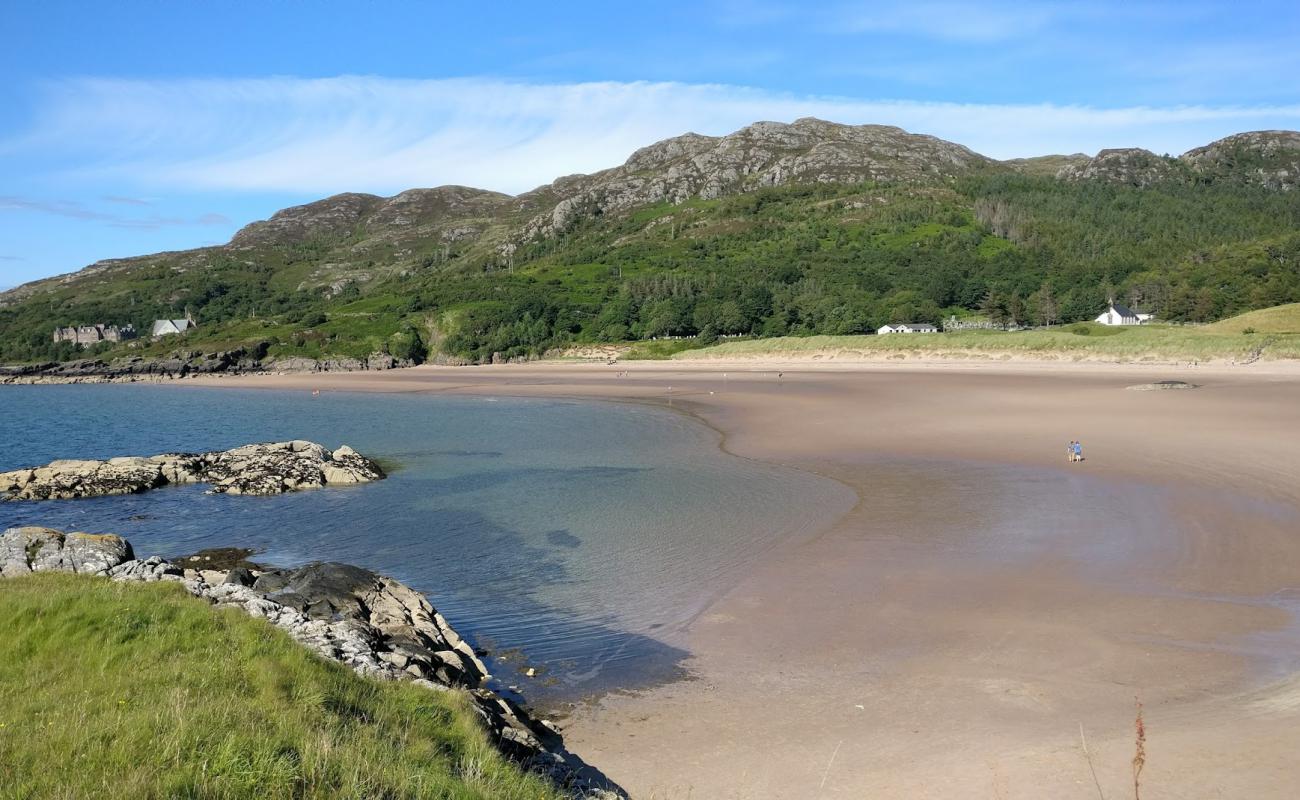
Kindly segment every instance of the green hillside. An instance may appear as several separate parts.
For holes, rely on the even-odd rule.
[[[1291,334],[1300,335],[1300,302],[1249,312],[1223,320],[1208,326],[1207,330],[1226,333],[1256,332],[1262,334]]]
[[[1300,299],[1300,194],[1270,176],[1289,175],[1289,162],[1249,159],[1250,174],[1235,173],[1222,148],[1202,148],[1194,160],[1165,159],[1140,151],[1109,151],[1083,165],[1078,156],[995,163],[957,145],[876,126],[849,127],[803,120],[788,126],[765,122],[720,139],[689,135],[639,151],[622,168],[563,180],[516,198],[457,187],[408,192],[391,199],[346,194],[286,211],[243,230],[229,246],[101,263],[69,279],[45,282],[0,295],[0,361],[67,359],[79,354],[49,340],[55,325],[130,322],[140,329],[156,318],[195,313],[201,328],[183,339],[132,346],[132,354],[261,344],[270,356],[364,355],[378,351],[416,358],[439,353],[475,361],[533,355],[571,343],[639,341],[668,336],[771,336],[866,333],[890,321],[930,321],[973,313],[1029,324],[1091,319],[1110,295],[1171,321],[1207,322]],[[1279,142],[1288,147],[1300,134],[1271,132],[1234,138],[1230,154]],[[1063,177],[1046,174],[1059,163]]]
[[[321,661],[273,626],[235,611],[218,611],[172,584],[118,583],[75,575],[43,573],[0,581],[0,798],[158,798],[558,798],[558,794],[538,778],[524,775],[497,755],[461,696],[363,679],[341,665]]]

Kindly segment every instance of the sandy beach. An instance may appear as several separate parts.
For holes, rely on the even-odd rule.
[[[633,694],[606,697],[565,721],[568,745],[639,798],[1119,798],[1133,794],[1135,699],[1142,701],[1147,734],[1143,797],[1292,797],[1300,771],[1300,624],[1300,368],[1265,362],[1247,367],[1005,363],[837,364],[739,363],[540,364],[214,379],[189,384],[287,389],[582,397],[672,405],[721,431],[727,451],[807,470],[852,487],[860,501],[848,515],[766,553],[688,631],[692,679]],[[1137,391],[1128,387],[1164,379],[1199,384],[1193,390]],[[1002,498],[1034,508],[1034,527],[1007,527],[1017,514]],[[1053,516],[1053,504],[1077,508],[1082,497],[1098,512]],[[1065,444],[1080,439],[1086,462],[1066,464]]]

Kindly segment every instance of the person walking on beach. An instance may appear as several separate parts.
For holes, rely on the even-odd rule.
[[[1075,460],[1075,441],[1071,440],[1067,445],[1067,458],[1068,462],[1073,463]]]
[[[1076,440],[1073,444],[1073,449],[1074,461],[1081,462],[1084,460],[1082,454],[1082,447],[1080,442]]]

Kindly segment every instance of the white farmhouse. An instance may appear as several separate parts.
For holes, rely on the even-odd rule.
[[[151,336],[158,337],[183,333],[195,326],[191,319],[177,319],[175,320],[156,320],[153,325]]]
[[[938,333],[938,327],[928,323],[897,323],[899,324],[885,325],[877,329],[877,334],[881,335],[899,333]]]
[[[1122,305],[1113,302],[1109,304],[1109,308],[1094,320],[1098,323],[1109,326],[1140,325],[1144,320],[1140,316],[1130,309]]]

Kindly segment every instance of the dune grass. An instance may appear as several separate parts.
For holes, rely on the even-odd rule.
[[[1293,334],[1300,335],[1300,303],[1293,303],[1249,312],[1205,326],[1207,332],[1235,334],[1251,331],[1261,334]]]
[[[490,745],[462,695],[364,679],[342,666],[315,657],[275,627],[234,610],[216,610],[174,584],[124,584],[75,575],[39,574],[0,581],[0,798],[466,798],[558,798],[551,786],[506,762]]]
[[[1142,361],[1179,361],[1246,360],[1258,354],[1264,359],[1300,359],[1300,333],[1272,333],[1259,329],[1243,334],[1241,329],[1163,325],[1108,327],[1092,323],[1078,323],[1054,328],[1012,332],[978,330],[936,334],[785,337],[730,342],[674,355],[675,359],[832,358],[839,360],[918,357],[959,359],[1020,358],[1053,360]]]

